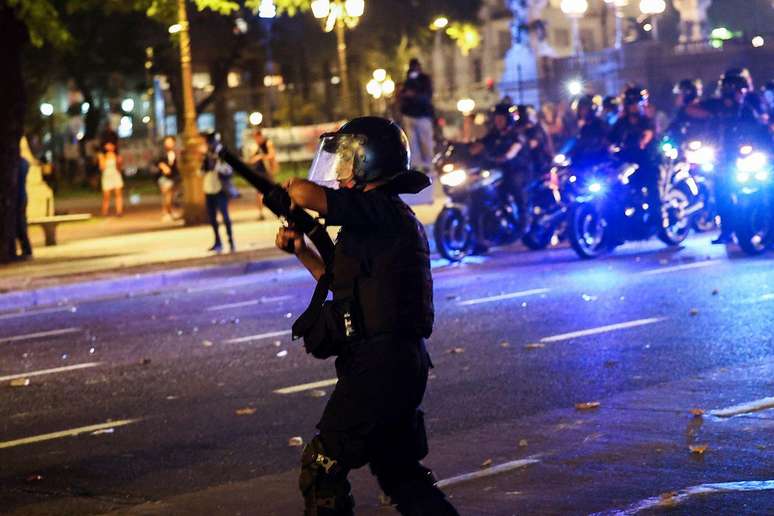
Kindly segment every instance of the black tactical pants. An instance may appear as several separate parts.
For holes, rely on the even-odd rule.
[[[339,381],[331,396],[318,427],[319,433],[304,452],[300,485],[306,504],[306,515],[350,515],[353,507],[347,479],[349,471],[368,464],[385,494],[390,497],[403,515],[457,515],[456,511],[445,499],[441,491],[435,487],[431,472],[419,462],[427,453],[427,443],[422,412],[418,409],[424,394],[430,361],[422,339],[402,339],[384,335],[355,345],[352,350],[337,358],[336,365]]]

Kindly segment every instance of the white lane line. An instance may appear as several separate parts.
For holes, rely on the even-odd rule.
[[[281,301],[293,298],[295,296],[288,295],[283,296],[267,297],[241,302],[237,302],[228,304],[218,305],[206,308],[206,311],[214,311],[225,310],[244,307],[273,302]]]
[[[599,334],[609,332],[632,328],[657,323],[665,320],[665,318],[648,318],[644,319],[636,320],[608,325],[600,327],[583,330],[567,333],[541,338],[539,342],[549,343],[563,341],[581,337]]]
[[[61,307],[57,307],[51,308],[32,311],[25,311],[2,314],[0,316],[0,320],[4,320],[22,317],[33,316],[37,315],[64,312],[76,312],[76,306],[63,306]]]
[[[15,374],[4,376],[0,376],[0,382],[9,381],[15,379],[32,377],[71,371],[76,370],[100,366],[102,362],[90,362],[88,363],[83,363],[70,366],[61,367]]]
[[[481,298],[462,301],[457,304],[460,306],[467,306],[510,299],[518,298],[547,293],[551,290],[547,288],[537,288],[539,289],[534,289],[503,294]]]
[[[678,265],[649,270],[642,271],[637,274],[641,275],[655,275],[680,271],[713,266],[721,263],[721,260],[711,260],[707,261]]]
[[[755,298],[749,299],[744,303],[749,304],[753,304],[757,303],[770,301],[774,300],[774,293],[767,293]]]
[[[283,331],[278,331],[259,334],[236,338],[223,341],[224,344],[228,344],[249,342],[268,339],[270,338],[283,336],[291,334],[291,330],[281,330]]]
[[[78,327],[71,328],[67,328],[55,330],[34,333],[7,337],[0,337],[0,343],[4,343],[28,340],[47,337],[56,336],[80,332],[82,328]]]
[[[729,407],[710,411],[710,414],[717,417],[732,417],[738,415],[765,410],[770,408],[774,408],[774,397],[767,397],[760,399],[745,403],[739,404]]]
[[[460,475],[446,479],[441,480],[436,483],[437,487],[442,488],[503,473],[528,466],[533,464],[541,462],[536,459],[523,459],[521,460],[516,460],[497,465],[477,471]]]
[[[671,508],[696,496],[705,496],[711,494],[717,494],[739,492],[749,492],[774,490],[774,480],[764,480],[760,481],[746,481],[719,483],[712,483],[697,485],[675,492],[653,497],[634,503],[626,508],[594,513],[589,516],[633,516],[643,511],[647,511],[658,508]]]
[[[274,393],[281,394],[291,394],[301,392],[308,390],[316,389],[329,386],[336,384],[338,380],[335,378],[331,379],[325,380],[304,384],[278,389],[273,391]]]
[[[141,419],[133,419],[119,420],[77,428],[23,438],[4,442],[0,442],[0,449],[13,447],[66,437],[92,432],[109,428],[113,428],[128,425],[142,420]]]

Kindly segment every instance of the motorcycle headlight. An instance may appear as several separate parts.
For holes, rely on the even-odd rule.
[[[741,174],[753,175],[766,170],[768,163],[768,157],[762,152],[750,152],[745,156],[737,159],[736,166],[737,164],[737,178]]]
[[[554,158],[554,164],[558,165],[559,166],[568,166],[569,164],[569,160],[567,156],[563,154],[557,154]]]
[[[451,163],[447,163],[443,165],[442,170],[444,173],[448,173],[453,171],[454,169],[454,165]]]
[[[690,148],[685,152],[686,160],[688,163],[701,166],[703,168],[710,168],[714,166],[716,156],[715,149],[710,146],[701,146],[695,150]]]
[[[443,174],[440,178],[441,184],[447,186],[451,187],[455,187],[459,186],[464,183],[467,179],[467,172],[463,169],[457,169],[450,172]]]
[[[587,188],[590,193],[595,194],[599,194],[603,192],[604,190],[604,184],[599,181],[593,180],[588,183]]]

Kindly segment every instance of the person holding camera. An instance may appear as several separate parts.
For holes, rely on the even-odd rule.
[[[320,147],[310,169],[309,180],[293,179],[279,192],[287,198],[266,200],[315,211],[330,225],[341,227],[334,249],[332,263],[325,263],[319,254],[305,243],[304,236],[291,226],[279,229],[275,242],[279,248],[296,255],[319,283],[309,307],[293,326],[294,338],[303,337],[306,350],[317,358],[336,357],[337,384],[316,427],[319,431],[302,452],[300,482],[307,516],[353,515],[354,502],[347,477],[350,471],[368,464],[383,490],[402,515],[457,515],[456,511],[437,487],[431,471],[419,462],[429,453],[423,413],[419,408],[424,395],[431,361],[424,342],[432,332],[434,318],[433,291],[428,242],[422,225],[398,194],[419,192],[431,183],[424,174],[410,170],[408,141],[404,132],[393,122],[379,117],[360,117],[347,122],[337,132],[322,134]],[[326,301],[329,289],[333,294],[332,300]]]
[[[219,158],[215,153],[210,150],[209,140],[215,136],[207,135],[202,135],[201,151],[205,155],[200,173],[203,178],[203,188],[205,196],[208,218],[214,233],[214,244],[207,251],[218,253],[222,251],[223,247],[219,231],[219,226],[217,215],[219,211],[226,230],[229,243],[229,249],[231,253],[236,252],[228,206],[229,200],[229,186],[231,177],[233,173],[230,167]]]

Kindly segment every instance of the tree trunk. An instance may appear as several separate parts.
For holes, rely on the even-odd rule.
[[[27,38],[26,30],[10,8],[0,6],[0,60],[3,64],[3,79],[0,83],[0,139],[0,263],[6,263],[16,256],[16,228],[18,196],[18,188],[19,144],[23,129],[23,124],[26,102],[22,72],[21,53]]]

